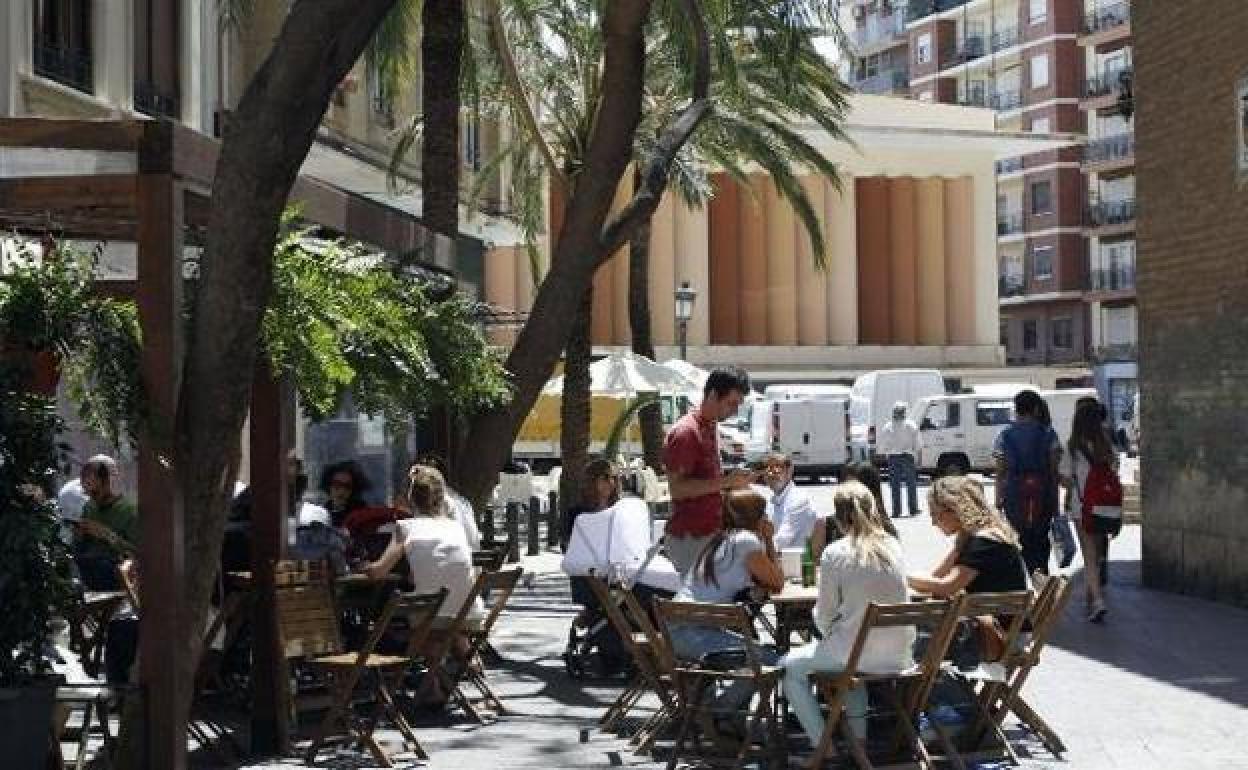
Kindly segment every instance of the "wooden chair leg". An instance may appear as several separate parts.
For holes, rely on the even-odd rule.
[[[847,745],[849,752],[854,759],[856,764],[860,770],[873,770],[873,766],[861,742],[853,730],[849,720],[842,717],[840,724],[840,728]]]
[[[1027,727],[1037,734],[1048,751],[1056,756],[1064,754],[1067,750],[1059,735],[1048,724],[1021,696],[1016,694],[1011,701],[1010,708],[1018,719]]]
[[[331,701],[329,710],[317,728],[309,748],[305,755],[305,764],[314,764],[315,759],[326,739],[332,732],[346,709],[350,708],[351,690],[346,687],[347,677],[341,677],[334,671],[331,675]],[[350,736],[351,730],[349,722],[346,731]]]
[[[842,717],[844,694],[838,690],[836,694],[828,699],[828,713],[820,740],[807,764],[808,770],[819,770],[827,758],[836,756],[834,745],[835,734]]]
[[[681,692],[677,715],[682,717],[680,726],[666,770],[675,770],[689,732],[692,727],[697,710],[701,703],[701,695],[703,684],[700,677],[691,677],[694,681],[689,682],[679,681],[677,685]]]

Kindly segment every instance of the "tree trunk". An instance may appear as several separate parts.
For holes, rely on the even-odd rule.
[[[196,307],[188,329],[176,420],[173,426],[174,464],[184,510],[187,621],[178,636],[167,640],[169,664],[176,666],[187,694],[199,658],[202,626],[218,565],[225,515],[239,467],[239,438],[249,402],[260,326],[270,293],[275,246],[281,214],[299,169],[307,155],[333,91],[349,71],[396,0],[295,2],[271,51],[249,83],[225,130],[213,185],[207,242],[201,265]],[[141,741],[122,739],[116,767],[143,768]],[[142,712],[130,710],[122,733],[134,734]]]
[[[629,313],[632,349],[634,353],[655,360],[648,292],[648,269],[651,226],[647,220],[638,227],[630,242],[629,257]],[[639,412],[644,461],[647,465],[662,474],[662,448],[664,438],[661,407],[657,402],[643,407]]]
[[[464,17],[463,0],[424,0],[422,8],[422,164],[421,168],[422,220],[428,227],[449,237],[455,237],[458,232],[458,208],[460,183],[459,126],[461,101],[459,88],[462,52]]]
[[[580,501],[589,454],[592,407],[590,388],[590,367],[592,355],[591,323],[592,319],[593,291],[592,283],[585,291],[572,326],[572,331],[566,347],[563,389],[560,408],[561,428],[560,437],[561,471],[559,492],[562,512]]]

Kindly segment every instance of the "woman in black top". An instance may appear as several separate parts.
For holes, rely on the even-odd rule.
[[[907,578],[911,590],[946,599],[964,590],[970,593],[989,593],[1027,590],[1028,582],[1017,535],[1009,524],[986,500],[981,485],[967,477],[944,477],[934,483],[929,493],[929,509],[934,525],[947,535],[955,536],[955,545],[930,574],[912,574]]]

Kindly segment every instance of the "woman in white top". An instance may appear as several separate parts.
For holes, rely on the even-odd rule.
[[[844,536],[824,549],[820,564],[819,593],[813,614],[822,637],[820,641],[792,650],[781,663],[785,670],[785,692],[791,707],[813,745],[819,744],[824,724],[808,678],[815,671],[843,671],[870,603],[889,604],[908,601],[901,543],[882,528],[871,490],[857,481],[839,485],[834,492],[834,521]],[[912,665],[912,650],[915,638],[914,628],[902,627],[871,631],[858,663],[859,671],[885,673],[901,671]],[[850,692],[845,707],[850,726],[858,736],[865,736],[867,701],[865,689],[859,688]]]

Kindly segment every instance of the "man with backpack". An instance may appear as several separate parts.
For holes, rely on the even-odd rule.
[[[1023,390],[1014,397],[1015,420],[998,436],[994,449],[996,468],[996,504],[1019,535],[1024,560],[1029,572],[1041,571],[1047,574],[1050,554],[1049,534],[1051,521],[1057,510],[1058,465],[1061,455],[1060,441],[1046,418],[1048,411],[1042,398],[1035,390]]]

